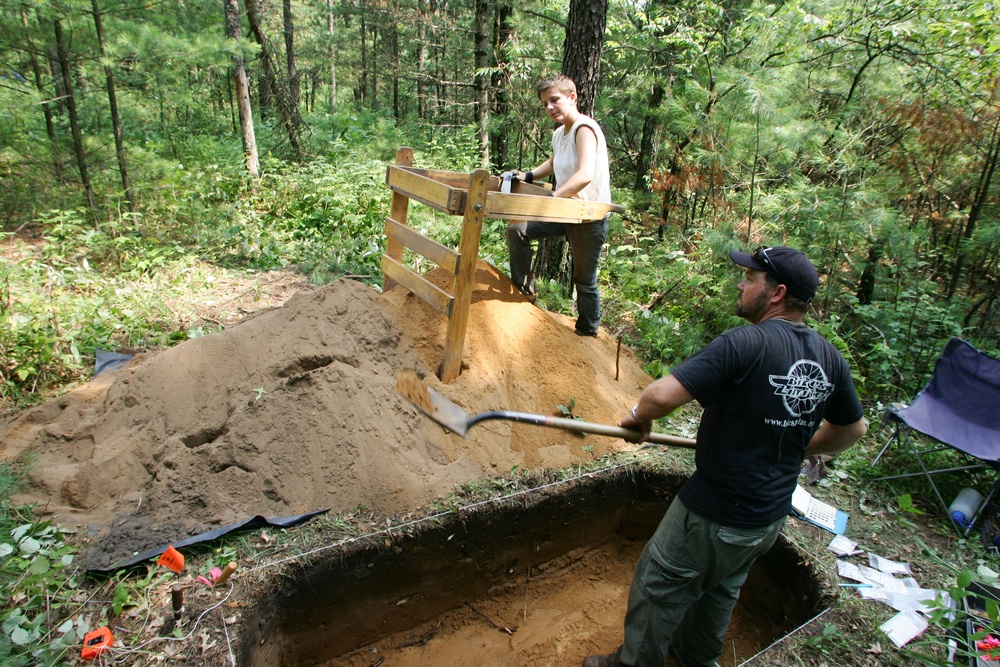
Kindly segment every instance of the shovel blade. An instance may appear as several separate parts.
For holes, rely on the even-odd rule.
[[[446,428],[466,438],[469,425],[468,414],[458,406],[428,386],[427,391],[430,396],[433,407],[433,412],[423,411],[426,415]]]
[[[396,392],[411,403],[421,412],[446,428],[465,437],[469,426],[469,419],[467,413],[458,406],[440,394],[424,384],[414,371],[405,371],[397,375]]]

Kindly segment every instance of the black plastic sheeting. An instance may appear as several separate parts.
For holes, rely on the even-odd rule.
[[[172,546],[176,549],[214,540],[231,532],[268,527],[290,528],[302,524],[316,516],[329,512],[328,508],[300,515],[284,516],[268,518],[258,515],[243,521],[225,526],[158,547],[106,568],[87,568],[88,572],[107,573],[133,566],[162,554],[168,546]]]
[[[104,372],[120,369],[126,365],[131,360],[133,355],[115,352],[106,351],[98,348],[95,353],[95,363],[94,376],[95,378]]]

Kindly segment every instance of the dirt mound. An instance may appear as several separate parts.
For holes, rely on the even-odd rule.
[[[603,333],[598,339],[576,337],[570,319],[544,312],[524,300],[503,274],[480,262],[467,333],[463,372],[455,382],[443,386],[436,378],[447,321],[401,287],[381,295],[363,285],[345,280],[298,293],[281,306],[252,315],[226,330],[132,362],[123,369],[0,424],[0,457],[8,459],[30,451],[36,459],[31,490],[18,500],[38,503],[39,514],[57,515],[63,523],[88,524],[93,537],[87,565],[99,568],[159,544],[256,515],[281,516],[325,508],[347,511],[363,505],[388,515],[420,507],[450,492],[455,484],[508,472],[514,467],[562,467],[632,445],[611,439],[496,421],[474,427],[467,440],[446,432],[395,392],[396,376],[413,369],[433,388],[472,414],[494,408],[551,414],[575,401],[573,413],[589,421],[613,423],[650,380],[634,356]]]

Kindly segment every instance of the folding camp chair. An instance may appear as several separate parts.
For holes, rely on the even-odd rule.
[[[908,449],[915,457],[922,471],[879,478],[885,480],[925,475],[946,515],[948,506],[933,479],[933,475],[961,471],[986,472],[991,487],[984,501],[967,527],[948,516],[962,537],[969,534],[1000,487],[1000,361],[983,353],[961,339],[951,338],[937,360],[930,380],[909,405],[889,408],[883,416],[883,422],[893,426],[890,438],[871,464],[876,465],[892,444]],[[926,455],[949,448],[959,452],[967,465],[935,469],[928,466]],[[933,442],[927,445],[914,438],[911,430],[929,436]]]

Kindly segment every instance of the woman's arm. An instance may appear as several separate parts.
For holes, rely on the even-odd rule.
[[[550,157],[543,163],[531,170],[532,176],[532,181],[540,180],[540,179],[548,177],[554,173],[552,165],[552,158]],[[526,176],[526,172],[518,170],[513,170],[518,179],[523,182],[527,182]]]

